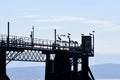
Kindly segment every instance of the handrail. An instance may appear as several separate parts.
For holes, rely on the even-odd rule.
[[[0,44],[3,40],[5,44],[5,46],[9,45],[9,47],[19,47],[17,48],[24,47],[29,47],[38,48],[49,49],[50,51],[53,47],[57,47],[52,45],[54,45],[54,40],[50,40],[40,39],[36,38],[32,39],[29,37],[23,37],[10,35],[9,38],[9,44],[7,44],[7,35],[0,34]],[[61,49],[70,50],[67,48],[69,48],[69,42],[67,41],[62,41],[58,40],[57,39],[56,44],[59,45],[60,50]],[[75,43],[71,41],[70,44],[72,45],[70,47],[75,48],[79,47],[81,46],[77,43]],[[33,42],[35,43],[32,43],[32,41],[33,39],[34,41]]]

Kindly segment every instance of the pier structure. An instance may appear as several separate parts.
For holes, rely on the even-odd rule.
[[[33,37],[33,34],[31,34],[31,37],[22,37],[9,35],[9,29],[8,31],[8,35],[4,35],[0,34],[0,73],[0,80],[10,80],[6,73],[6,65],[12,61],[20,61],[39,62],[45,62],[45,80],[95,80],[93,75],[90,69],[89,64],[89,57],[93,57],[94,55],[94,33],[89,35],[81,35],[81,44],[76,41],[72,41],[70,38],[70,34],[67,36],[69,40],[67,41],[57,40],[56,35],[56,29],[55,32],[55,38],[54,40],[50,40],[38,39]],[[8,30],[9,28],[9,22],[8,24]]]

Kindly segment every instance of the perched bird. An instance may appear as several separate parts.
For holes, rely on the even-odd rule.
[[[85,35],[81,33],[82,37],[83,36]]]
[[[66,35],[62,34],[60,36],[66,37]]]
[[[58,39],[60,40],[62,39],[58,36],[60,35],[57,35]]]
[[[90,32],[89,35],[92,35]]]

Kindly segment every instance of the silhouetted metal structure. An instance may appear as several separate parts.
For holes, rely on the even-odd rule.
[[[35,38],[31,40],[31,38],[25,37],[13,36],[9,35],[9,31],[8,30],[8,35],[0,35],[0,73],[0,80],[10,80],[6,74],[6,65],[11,61],[23,61],[42,62],[46,62],[45,79],[46,80],[95,80],[89,67],[89,57],[93,57],[94,55],[94,48],[93,43],[94,45],[94,39],[92,35],[86,36],[82,35],[82,43],[80,44],[76,42],[72,41],[62,41],[56,40],[56,29],[55,31],[55,40],[47,40],[39,39]],[[78,65],[81,65],[81,70],[78,69]],[[8,24],[9,26],[9,23]]]

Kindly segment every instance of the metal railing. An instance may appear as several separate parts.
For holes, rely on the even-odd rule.
[[[0,47],[2,43],[3,44],[4,41],[4,45],[2,46],[8,47],[6,46],[12,47],[23,48],[27,48],[40,49],[53,50],[54,48],[58,48],[62,50],[69,50],[69,42],[67,41],[63,41],[57,40],[55,45],[54,41],[55,42],[54,40],[48,40],[35,38],[33,39],[29,37],[25,37],[15,36],[10,35],[9,38],[10,39],[7,39],[7,35],[0,34]],[[76,48],[80,47],[80,44],[79,43],[75,43],[71,41],[70,43],[70,47],[72,48]]]

